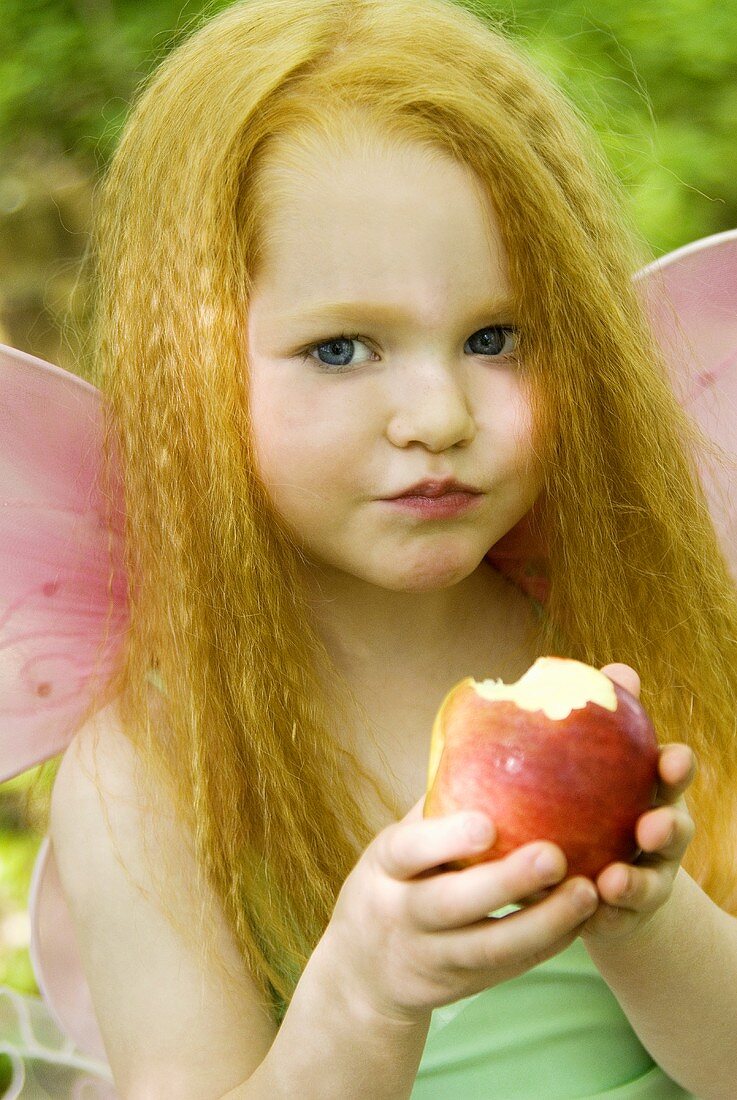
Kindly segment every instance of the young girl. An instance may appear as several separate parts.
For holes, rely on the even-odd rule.
[[[82,727],[62,760],[51,803],[51,842],[119,1097],[434,1100],[450,1097],[733,1097],[737,1080],[737,810],[730,772],[737,698],[737,599],[693,466],[698,434],[678,404],[631,278],[645,258],[621,214],[623,203],[587,130],[563,99],[483,13],[446,0],[242,0],[209,22],[163,63],[138,101],[102,189],[96,231],[99,375],[125,480],[131,627],[112,702]],[[431,722],[447,691],[462,677],[516,679],[541,654],[567,655],[601,667],[642,698],[662,741],[658,798],[638,824],[639,860],[609,865],[594,883],[567,876],[563,852],[541,839],[497,861],[451,872],[446,863],[489,846],[495,822],[475,815],[422,818]],[[510,567],[503,550],[518,538],[545,549],[545,576]]]

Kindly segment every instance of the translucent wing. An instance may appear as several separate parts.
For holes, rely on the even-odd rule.
[[[698,466],[724,556],[737,580],[737,506],[734,499],[737,486],[737,229],[698,240],[665,256],[638,272],[634,279],[649,314],[655,335],[664,351],[674,392],[709,440],[721,447],[723,458],[718,465],[704,456]],[[488,560],[535,599],[544,604],[549,585],[545,548],[534,528],[535,508],[487,553]]]
[[[34,974],[52,1025],[68,1038],[72,1045],[96,1060],[106,1060],[106,1053],[77,944],[73,921],[63,892],[49,836],[43,840],[35,861],[29,895],[29,911],[31,923],[30,957]]]
[[[723,553],[733,575],[737,578],[737,509],[735,499],[737,487],[737,229],[698,241],[677,250],[645,268],[637,277],[637,283],[646,303],[655,333],[670,365],[672,382],[676,395],[709,440],[721,447],[722,461],[716,464],[704,458],[700,465],[700,472]]]
[[[112,469],[113,502],[104,500],[102,478],[102,411],[99,391],[80,378],[25,353],[0,345],[0,782],[66,749],[97,684],[102,689],[112,673],[128,624],[127,590],[122,554],[124,516],[119,472]],[[8,1058],[13,1076],[5,1096],[31,1100],[46,1096],[67,1100],[112,1100],[116,1096],[48,838],[44,839],[36,861],[29,901],[32,926],[31,957],[43,1000],[0,986],[0,1051]]]
[[[62,751],[70,740],[89,701],[96,674],[102,686],[110,676],[128,624],[126,584],[122,564],[123,511],[119,477],[114,478],[116,499],[110,509],[105,508],[100,484],[102,431],[100,394],[93,386],[72,374],[19,351],[0,345],[0,782]]]
[[[4,1054],[10,1063],[11,1079],[3,1095],[6,1100],[40,1100],[45,1097],[61,1100],[114,1100],[117,1095],[114,1090],[111,1072],[107,1063],[94,1060],[75,1048],[71,1040],[58,1028],[41,999],[20,993],[6,986],[0,988],[0,1054]]]

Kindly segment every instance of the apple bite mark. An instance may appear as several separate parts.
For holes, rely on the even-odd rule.
[[[651,721],[638,700],[598,670],[575,660],[551,657],[538,659],[519,681],[510,685],[491,680],[478,682],[469,677],[458,683],[443,700],[433,725],[425,817],[478,809],[493,819],[498,833],[491,849],[456,864],[460,867],[504,856],[518,846],[536,840],[548,840],[560,846],[567,858],[569,875],[584,875],[593,879],[609,862],[634,859],[638,850],[635,838],[636,820],[651,807],[657,788],[658,744]]]
[[[589,702],[594,702],[613,712],[618,708],[613,681],[595,668],[574,660],[550,657],[541,657],[536,660],[517,682],[507,686],[500,680],[472,681],[474,688],[481,697],[488,700],[511,700],[520,708],[530,711],[542,710],[549,718],[558,720],[567,718],[572,710],[584,708]]]

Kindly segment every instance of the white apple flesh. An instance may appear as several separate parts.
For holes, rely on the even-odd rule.
[[[567,658],[542,657],[514,684],[466,678],[451,689],[438,710],[433,727],[424,813],[425,817],[479,809],[493,819],[498,834],[492,847],[476,856],[452,864],[457,868],[502,857],[520,845],[537,840],[549,840],[561,847],[568,862],[568,875],[585,875],[593,880],[609,862],[632,860],[639,852],[634,832],[638,817],[651,807],[657,787],[658,743],[652,723],[639,701],[597,669]]]

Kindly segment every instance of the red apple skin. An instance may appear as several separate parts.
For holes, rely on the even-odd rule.
[[[542,711],[520,709],[513,701],[488,701],[479,696],[468,677],[451,690],[435,717],[445,735],[442,755],[425,801],[424,816],[438,816],[461,811],[481,810],[494,821],[498,834],[492,847],[478,855],[448,865],[455,869],[499,858],[521,845],[536,840],[553,841],[566,854],[569,876],[583,875],[593,880],[612,861],[631,861],[639,852],[634,833],[637,819],[651,807],[657,787],[658,744],[653,726],[641,703],[619,685],[613,684],[618,708],[613,712],[591,701],[562,719],[551,719]]]

